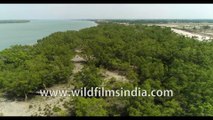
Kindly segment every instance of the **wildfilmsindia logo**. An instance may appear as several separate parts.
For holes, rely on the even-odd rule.
[[[59,96],[71,96],[76,97],[74,96],[89,97],[126,97],[130,96],[135,97],[171,97],[174,95],[173,90],[155,90],[155,89],[147,91],[149,90],[146,90],[142,89],[139,87],[135,87],[135,88],[131,90],[125,89],[121,87],[120,89],[112,90],[106,89],[103,87],[92,87],[88,89],[89,88],[83,87],[79,89],[63,90],[40,90],[39,93],[40,95],[45,97],[46,96],[56,97]]]

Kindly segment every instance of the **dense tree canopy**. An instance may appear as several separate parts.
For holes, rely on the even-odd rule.
[[[31,46],[14,46],[0,52],[0,88],[9,95],[22,96],[26,96],[29,92],[37,90],[43,87],[47,87],[60,82],[66,82],[71,74],[73,66],[70,60],[74,55],[74,49],[81,48],[84,56],[88,61],[86,66],[76,77],[76,82],[80,82],[82,86],[90,87],[94,86],[98,86],[102,84],[103,79],[99,74],[99,67],[111,70],[116,70],[129,79],[130,83],[123,83],[115,82],[111,84],[107,84],[107,87],[116,89],[119,87],[126,87],[130,89],[137,86],[149,91],[152,89],[171,89],[175,92],[173,97],[147,97],[103,98],[76,98],[74,113],[78,116],[115,116],[119,115],[124,116],[170,116],[175,115],[182,116],[186,115],[188,116],[213,115],[213,87],[213,42],[201,42],[194,39],[178,35],[172,32],[170,28],[163,28],[155,26],[131,25],[107,24],[104,23],[97,26],[77,31],[58,32],[38,41],[38,44]]]

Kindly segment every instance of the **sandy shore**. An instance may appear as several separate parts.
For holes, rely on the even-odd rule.
[[[182,30],[172,28],[171,30],[178,34],[183,35],[187,37],[193,38],[194,36],[194,38],[200,40],[198,41],[208,40],[211,38],[209,36],[205,36],[198,34],[193,33]]]
[[[177,27],[182,26],[186,26],[186,24],[182,23],[183,24],[179,23],[177,24],[148,24],[146,25],[151,26],[155,25],[163,27],[170,27],[172,31],[180,35],[186,36],[187,37],[194,38],[200,41],[202,41],[212,39],[210,36],[206,35],[204,35],[196,33],[189,32],[184,30],[176,29]]]

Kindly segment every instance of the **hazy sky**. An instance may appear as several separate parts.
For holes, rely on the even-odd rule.
[[[0,19],[163,19],[213,19],[213,4],[0,4]]]

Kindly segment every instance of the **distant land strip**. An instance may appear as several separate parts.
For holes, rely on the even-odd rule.
[[[0,24],[9,23],[27,23],[31,21],[29,20],[0,20]]]

